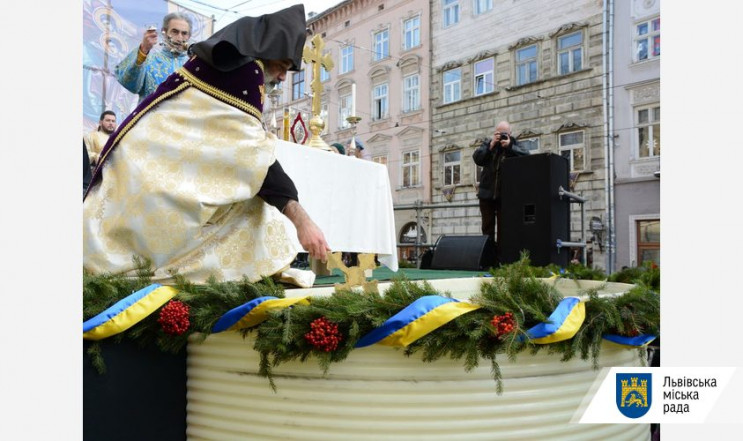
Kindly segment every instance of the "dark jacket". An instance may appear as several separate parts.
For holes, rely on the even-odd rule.
[[[473,159],[476,164],[483,167],[480,179],[480,183],[477,197],[481,199],[498,199],[500,195],[500,167],[504,159],[512,157],[529,155],[529,151],[520,145],[516,139],[512,137],[510,139],[510,148],[506,149],[502,148],[498,142],[494,150],[490,151],[489,146],[491,139],[487,139],[477,148],[473,154]]]

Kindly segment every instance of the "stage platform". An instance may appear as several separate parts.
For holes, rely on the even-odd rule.
[[[380,282],[384,282],[391,281],[402,278],[413,281],[422,280],[450,279],[484,277],[487,277],[489,273],[485,271],[436,270],[426,270],[414,268],[401,268],[395,273],[388,268],[383,266],[372,270],[372,276],[366,280],[376,280]],[[337,283],[343,283],[345,280],[342,272],[337,269],[332,269],[331,275],[323,276],[317,276],[314,287],[333,285]]]

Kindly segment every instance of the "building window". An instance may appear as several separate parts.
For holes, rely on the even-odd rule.
[[[349,72],[353,70],[354,66],[353,46],[345,46],[340,50],[341,56],[341,61],[339,71],[340,74],[344,74]]]
[[[475,15],[479,15],[485,12],[492,10],[493,6],[493,1],[491,0],[474,0],[474,13]]]
[[[403,39],[403,49],[406,50],[416,47],[420,45],[420,16],[418,16],[404,21],[403,30],[404,34]]]
[[[350,123],[346,120],[350,116],[352,104],[352,97],[350,93],[349,94],[340,96],[339,116],[338,127],[341,129],[345,129],[350,127]]]
[[[443,25],[445,28],[453,25],[459,22],[459,0],[443,0]]]
[[[420,78],[418,74],[415,74],[404,77],[403,82],[403,113],[414,111],[420,109]]]
[[[304,97],[305,89],[304,85],[305,81],[304,76],[306,71],[302,70],[297,72],[292,75],[292,100],[298,100]]]
[[[476,62],[474,66],[474,82],[475,96],[486,94],[494,91],[494,58],[489,58],[487,59]]]
[[[582,69],[582,31],[559,37],[557,41],[558,48],[557,49],[559,75],[562,75],[577,71]]]
[[[379,156],[374,156],[372,157],[372,161],[387,166],[388,161],[386,155],[381,155]]]
[[[585,148],[584,141],[584,131],[577,131],[575,132],[563,133],[559,135],[559,147],[561,156],[568,159],[571,172],[572,171],[580,171],[585,169],[584,157]]]
[[[634,43],[635,51],[635,61],[640,61],[660,57],[660,18],[658,17],[653,19],[639,23],[635,27],[635,39]]]
[[[325,82],[330,80],[330,73],[326,70],[324,66],[321,66],[320,73],[320,80],[321,82]]]
[[[376,61],[381,60],[386,58],[390,56],[389,49],[389,30],[384,30],[374,34],[374,51],[373,60]]]
[[[521,85],[533,82],[537,80],[537,45],[532,45],[516,51],[516,59],[517,85]]]
[[[387,117],[388,113],[388,85],[386,83],[375,86],[373,90],[373,97],[372,120],[379,120]]]
[[[425,243],[427,242],[425,230],[420,226],[420,233],[418,230],[418,226],[414,221],[409,223],[405,224],[401,230],[399,240],[400,244],[407,243],[413,244],[416,243],[416,238],[420,238],[420,243]]]
[[[461,70],[458,68],[444,72],[443,76],[444,90],[444,104],[457,101],[461,99]]]
[[[532,137],[530,138],[518,139],[518,142],[520,145],[531,153],[535,153],[539,151],[539,137]]]
[[[637,234],[637,246],[638,266],[642,265],[646,262],[651,262],[660,265],[660,219],[652,220],[639,220],[636,222]]]
[[[660,106],[652,106],[638,109],[636,113],[637,117],[639,156],[641,158],[660,157]]]
[[[423,227],[419,226],[414,222],[409,223],[404,225],[400,231],[399,239],[398,240],[401,245],[406,244],[410,246],[403,246],[399,247],[400,260],[405,260],[411,263],[413,263],[417,261],[419,253],[413,245],[417,244],[426,244],[427,240],[426,233]],[[425,248],[420,249],[425,251]]]
[[[461,151],[455,151],[451,152],[445,152],[443,156],[444,181],[444,185],[447,186],[460,184]]]
[[[402,188],[411,187],[419,185],[419,151],[411,151],[402,153]]]

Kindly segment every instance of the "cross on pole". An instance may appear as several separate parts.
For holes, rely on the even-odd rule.
[[[308,45],[303,48],[303,61],[306,63],[311,63],[312,71],[312,76],[311,89],[313,93],[312,100],[312,110],[313,116],[319,116],[321,109],[320,94],[321,96],[322,88],[320,77],[320,70],[323,66],[326,71],[330,71],[334,66],[332,57],[328,54],[323,55],[324,42],[318,33],[311,40],[312,48]]]

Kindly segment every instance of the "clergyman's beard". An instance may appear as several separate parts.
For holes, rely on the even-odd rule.
[[[178,56],[182,55],[186,53],[188,49],[188,42],[177,42],[172,39],[168,36],[166,36],[163,43],[164,47],[169,51],[174,54]]]
[[[278,81],[274,78],[267,74],[264,74],[264,81],[265,93],[268,94],[272,92],[280,82]]]

